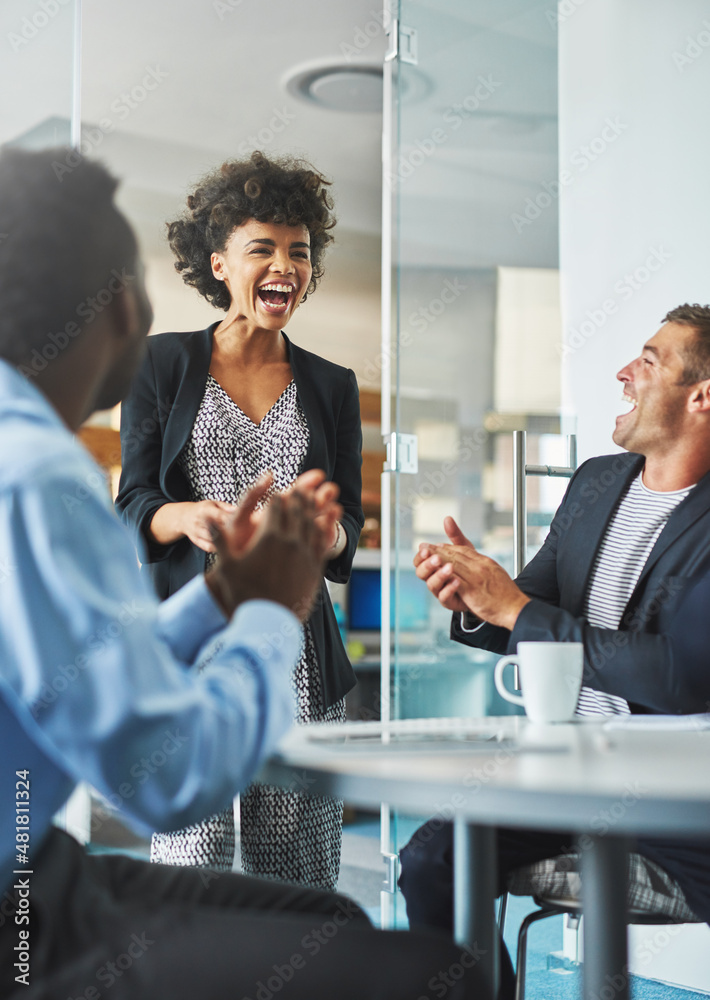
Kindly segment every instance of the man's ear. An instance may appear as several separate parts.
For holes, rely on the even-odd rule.
[[[153,321],[153,311],[145,289],[141,265],[137,265],[133,280],[124,282],[121,287],[116,290],[112,300],[106,311],[109,315],[113,334],[120,339],[133,339],[137,337],[146,335]]]
[[[690,412],[710,413],[710,379],[697,383],[689,399],[688,406]]]
[[[134,292],[130,285],[125,285],[113,298],[107,311],[110,315],[112,331],[116,336],[121,338],[130,337],[138,322],[138,308]]]

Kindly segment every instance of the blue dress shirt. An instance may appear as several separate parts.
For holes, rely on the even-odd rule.
[[[10,366],[0,360],[0,890],[12,884],[15,871],[29,868],[53,817],[78,782],[87,781],[123,811],[139,830],[176,829],[217,812],[254,777],[259,765],[293,722],[293,702],[290,675],[299,653],[303,633],[296,617],[280,605],[266,601],[246,602],[228,623],[200,576],[161,605],[139,574],[134,541],[113,512],[104,476],[41,393]],[[17,773],[29,771],[29,798]]]

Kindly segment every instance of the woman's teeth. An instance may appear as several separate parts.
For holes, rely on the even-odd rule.
[[[259,288],[258,293],[259,297],[265,306],[271,310],[278,311],[284,310],[288,305],[291,295],[294,290],[292,285],[277,283],[270,283]]]

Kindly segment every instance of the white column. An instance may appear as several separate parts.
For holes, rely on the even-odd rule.
[[[564,336],[563,379],[565,404],[578,414],[580,459],[616,450],[610,441],[616,415],[624,409],[614,375],[656,330],[667,311],[683,302],[710,302],[710,184],[708,180],[710,137],[706,119],[710,102],[710,6],[706,0],[623,0],[561,0],[559,9],[560,202],[562,293]]]
[[[655,332],[666,312],[683,302],[710,302],[710,181],[710,129],[706,126],[710,98],[710,6],[706,0],[623,0],[561,0],[559,7],[560,202],[563,339],[567,346],[563,358],[563,404],[578,416],[580,459],[617,450],[610,440],[616,414],[624,410],[615,372],[637,355],[644,341]],[[707,927],[698,925],[672,929],[641,927],[632,929],[630,941],[631,972],[692,988],[710,989],[707,967]]]

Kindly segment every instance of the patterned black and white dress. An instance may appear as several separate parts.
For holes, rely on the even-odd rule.
[[[309,441],[309,430],[293,380],[258,425],[253,423],[210,374],[193,429],[179,460],[193,490],[193,500],[212,499],[236,504],[261,473],[272,470],[275,490],[286,489],[301,472]],[[317,797],[254,782],[240,798],[240,813],[242,868],[245,873],[327,889],[336,888],[340,862],[342,827],[342,801],[326,797]],[[231,808],[202,822],[175,833],[153,835],[150,860],[167,864],[204,866],[221,870],[231,870],[235,851],[234,820]],[[312,635],[306,623],[302,651],[292,679],[296,700],[297,722],[345,721],[344,699],[326,709]],[[208,554],[208,567],[215,557]]]

